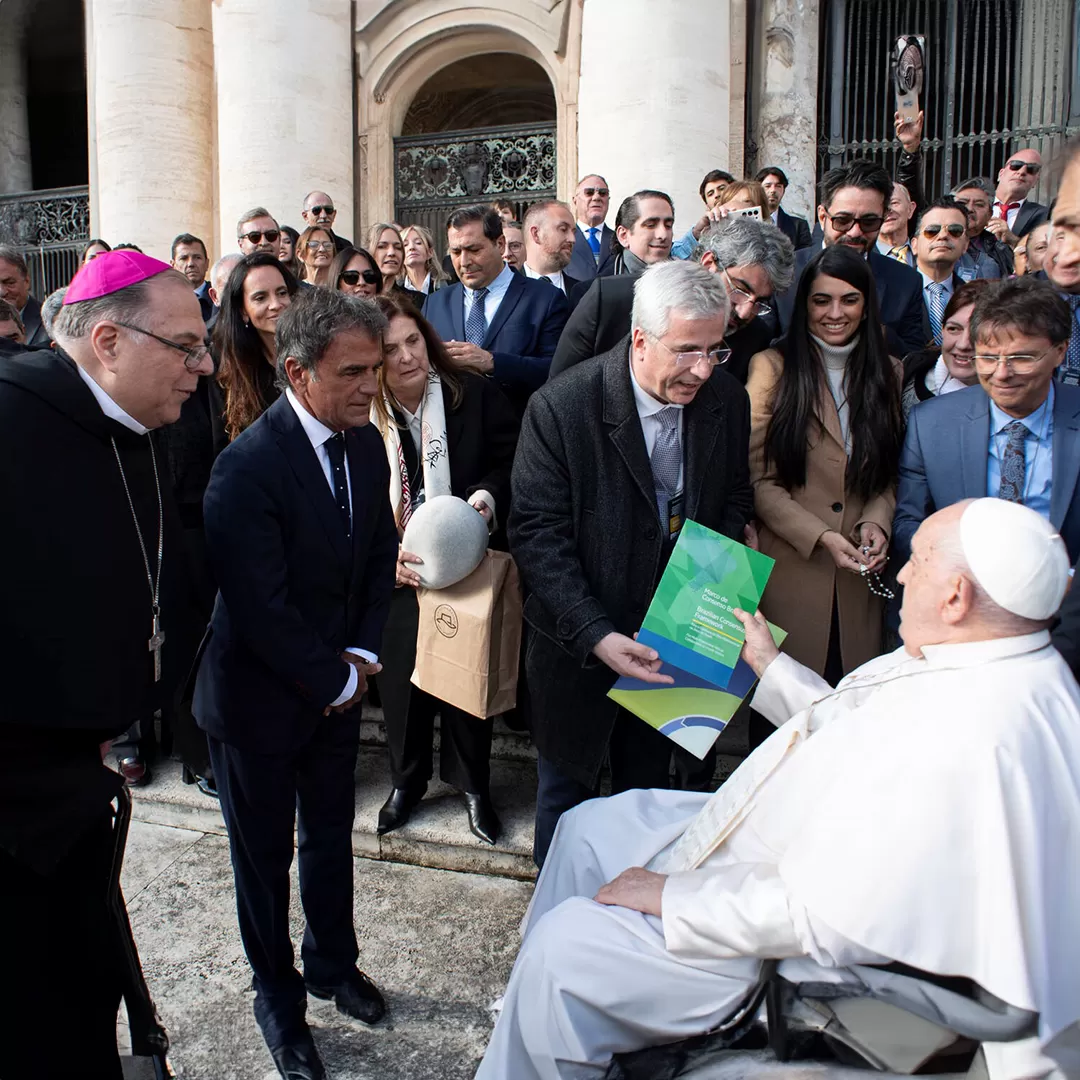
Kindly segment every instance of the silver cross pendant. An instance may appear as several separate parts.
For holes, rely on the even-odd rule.
[[[152,628],[152,634],[148,643],[148,651],[153,652],[154,672],[154,681],[159,682],[161,678],[161,651],[165,641],[165,633],[161,630],[159,610],[155,605]]]

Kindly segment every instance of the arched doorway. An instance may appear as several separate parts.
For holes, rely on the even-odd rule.
[[[514,53],[483,53],[451,63],[429,78],[413,98],[402,124],[402,134],[394,139],[395,219],[403,225],[417,223],[431,229],[441,256],[445,248],[446,215],[459,206],[501,198],[511,200],[520,216],[531,202],[556,196],[556,99],[548,74],[536,61]]]

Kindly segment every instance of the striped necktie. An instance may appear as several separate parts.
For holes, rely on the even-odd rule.
[[[908,262],[908,253],[909,249],[906,243],[892,247],[889,253],[890,257],[907,265],[911,265]]]
[[[945,283],[932,283],[927,286],[927,309],[934,343],[940,346],[942,342],[942,326],[944,311],[946,306],[945,295]]]

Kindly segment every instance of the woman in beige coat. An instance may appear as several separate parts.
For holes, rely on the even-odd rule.
[[[777,560],[760,607],[767,618],[789,632],[783,650],[833,682],[881,652],[883,601],[872,589],[869,574],[885,568],[903,431],[900,397],[901,366],[888,355],[872,277],[866,260],[837,244],[811,259],[799,282],[789,333],[778,347],[752,357],[747,385],[752,411],[750,461],[762,552]]]

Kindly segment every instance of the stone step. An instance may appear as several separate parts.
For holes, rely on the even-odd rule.
[[[376,834],[377,813],[390,791],[390,778],[385,749],[365,745],[359,753],[356,774],[356,814],[353,833],[353,852],[360,857],[436,868],[530,880],[535,876],[532,851],[536,780],[535,761],[507,759],[492,760],[490,794],[503,824],[503,832],[494,848],[480,841],[470,832],[462,796],[437,779],[429,785],[428,793],[404,827],[381,837]],[[154,779],[148,787],[134,789],[133,817],[139,821],[222,835],[226,832],[219,804],[192,785],[182,784],[180,763],[165,760],[154,767]]]
[[[500,717],[491,721],[493,729],[491,760],[531,761],[535,763],[536,753],[527,731],[514,731],[507,727]],[[386,747],[387,739],[382,709],[364,701],[360,733],[361,746]],[[435,733],[434,745],[437,751],[440,743],[440,717],[436,716],[434,723]]]

